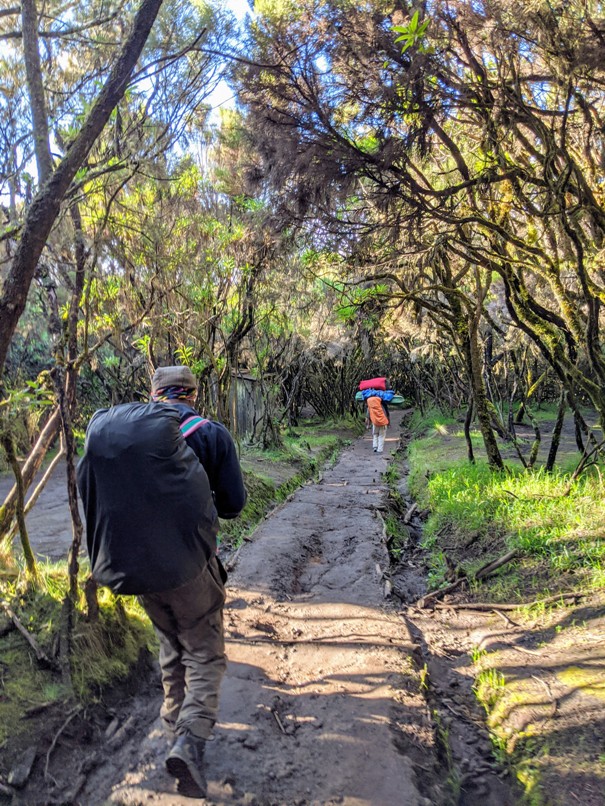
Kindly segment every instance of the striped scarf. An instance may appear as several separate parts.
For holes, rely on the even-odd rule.
[[[157,390],[151,394],[151,399],[155,402],[166,402],[170,400],[185,400],[193,396],[195,389],[175,386],[168,386]]]

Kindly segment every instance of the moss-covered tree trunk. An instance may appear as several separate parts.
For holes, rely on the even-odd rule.
[[[478,328],[472,325],[468,328],[464,345],[464,350],[467,357],[470,379],[476,412],[490,467],[501,470],[505,467],[501,456],[492,425],[483,378],[481,357],[478,340]]]
[[[565,390],[561,390],[556,420],[553,430],[549,451],[545,468],[548,473],[553,471],[560,442],[566,409],[567,407]]]
[[[10,433],[3,432],[0,436],[0,440],[3,447],[12,470],[15,477],[17,492],[16,499],[16,518],[27,571],[28,578],[34,582],[38,579],[37,564],[31,546],[25,520],[25,492],[21,470],[15,449],[14,440]]]

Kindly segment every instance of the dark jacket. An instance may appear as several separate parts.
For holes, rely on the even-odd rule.
[[[245,505],[246,494],[233,440],[223,425],[209,421],[185,440],[180,433],[179,424],[196,413],[188,405],[174,403],[125,404],[96,412],[88,425],[84,455],[77,467],[77,480],[85,511],[87,544],[94,578],[117,593],[142,594],[178,588],[200,573],[216,549],[218,517],[233,518]]]

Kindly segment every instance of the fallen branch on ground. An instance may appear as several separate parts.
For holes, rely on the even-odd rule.
[[[431,602],[442,596],[458,588],[463,583],[468,581],[467,577],[463,576],[451,584],[443,588],[428,594],[423,597],[416,602],[415,607],[424,608]]]
[[[485,579],[495,571],[518,556],[518,550],[514,549],[501,557],[481,567],[472,577],[477,580]],[[451,584],[443,588],[428,594],[423,597],[416,602],[416,607],[423,608],[440,597],[456,589],[464,582],[471,581],[467,573],[457,579]],[[493,609],[493,604],[490,609]]]
[[[404,517],[403,522],[405,524],[409,524],[410,521],[413,516],[416,512],[418,508],[418,504],[417,503],[413,503],[412,505],[407,511]]]
[[[46,755],[46,760],[44,772],[45,781],[49,779],[49,769],[50,757],[56,745],[59,738],[72,719],[82,710],[82,706],[76,706],[69,714],[55,735],[49,748]]]
[[[57,664],[50,658],[46,654],[38,645],[27,629],[8,605],[4,602],[0,602],[2,608],[18,630],[23,636],[31,647],[34,652],[39,663],[44,666],[51,669],[57,670]]]
[[[541,600],[537,600],[527,603],[490,603],[486,602],[464,603],[452,604],[454,603],[437,603],[436,608],[441,609],[491,611],[496,609],[502,611],[508,611],[545,604],[549,604],[563,601],[576,600],[587,596],[589,594],[578,592],[573,592],[550,597]]]
[[[509,562],[517,557],[518,550],[514,549],[501,557],[483,566],[474,574],[474,578],[478,580],[485,578],[503,565]]]
[[[493,612],[503,619],[507,624],[509,624],[514,627],[519,627],[519,625],[515,622],[503,612],[499,609],[493,608]]]

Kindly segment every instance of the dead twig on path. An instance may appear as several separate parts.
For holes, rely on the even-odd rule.
[[[543,654],[538,651],[515,645],[511,644],[512,649],[523,653],[528,654],[539,657]]]
[[[499,609],[493,608],[493,612],[499,616],[506,622],[512,626],[515,627],[519,627],[519,625],[511,619],[504,613]]]
[[[450,603],[445,604],[441,603],[436,604],[437,609],[469,610],[486,611],[493,611],[496,607],[501,611],[510,611],[533,606],[550,604],[558,602],[567,602],[571,600],[576,600],[587,596],[589,594],[578,592],[575,592],[549,597],[542,600],[537,600],[527,603],[496,603],[480,602],[458,603],[454,604]]]
[[[542,679],[535,675],[530,676],[544,687],[551,702],[551,707],[552,709],[549,718],[553,718],[557,711],[558,707],[558,703],[557,698],[553,695],[549,685],[546,681]]]
[[[281,731],[284,735],[288,735],[287,734],[286,730],[280,718],[278,712],[272,709],[271,713],[272,713]]]
[[[72,719],[81,712],[82,708],[81,706],[76,706],[69,714],[55,735],[46,755],[46,760],[44,774],[45,780],[48,780],[50,776],[48,770],[50,761],[50,757],[60,736]]]

